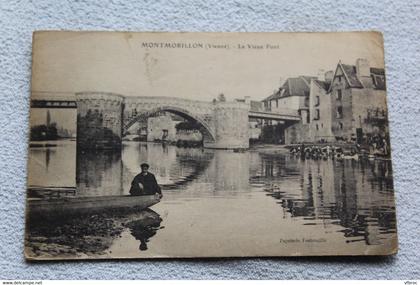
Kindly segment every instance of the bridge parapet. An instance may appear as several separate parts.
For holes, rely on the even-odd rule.
[[[156,97],[142,96],[140,97],[125,97],[124,101],[125,107],[125,111],[153,109],[160,106],[171,106],[180,108],[188,110],[192,113],[199,114],[211,114],[214,108],[213,103],[194,100],[185,99],[172,97]]]

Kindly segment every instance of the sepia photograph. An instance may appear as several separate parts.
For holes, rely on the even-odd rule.
[[[70,32],[58,31],[39,31],[33,33],[26,216],[24,247],[26,260],[237,257],[392,255],[397,253],[398,246],[386,88],[386,76],[382,33],[375,32],[271,33]]]

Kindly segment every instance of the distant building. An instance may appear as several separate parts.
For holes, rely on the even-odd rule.
[[[307,123],[309,122],[308,111],[308,104],[310,89],[310,83],[312,79],[316,79],[316,77],[306,76],[301,76],[294,78],[288,78],[282,86],[274,93],[262,101],[267,111],[276,112],[280,112],[285,109],[297,110],[301,116],[302,122]]]
[[[186,129],[181,128],[177,129],[177,125],[185,121],[180,117],[176,115],[168,113],[163,112],[147,119],[147,141],[159,141],[176,142],[180,141],[195,142],[202,142],[203,137],[199,129],[195,128],[191,129],[190,128]]]
[[[283,85],[274,93],[262,101],[265,111],[281,113],[283,109],[296,110],[301,118],[300,122],[291,126],[286,126],[283,130],[286,144],[305,142],[317,142],[321,141],[330,142],[339,140],[354,141],[360,141],[367,136],[375,134],[383,135],[389,133],[386,120],[387,114],[385,87],[385,76],[383,68],[371,68],[367,59],[357,59],[355,66],[338,63],[335,70],[326,72],[320,71],[318,77],[302,76],[287,79]]]
[[[287,144],[299,141],[305,141],[309,139],[309,125],[310,121],[309,108],[309,97],[311,80],[316,79],[316,77],[306,76],[298,76],[300,77],[288,78],[282,86],[274,93],[262,101],[265,107],[266,111],[282,113],[285,110],[292,110],[297,111],[301,118],[301,122],[290,126],[284,126],[283,131],[284,142]]]
[[[176,142],[177,138],[175,125],[180,122],[175,120],[168,114],[160,114],[157,116],[147,118],[147,141],[157,141],[164,140],[172,142]]]

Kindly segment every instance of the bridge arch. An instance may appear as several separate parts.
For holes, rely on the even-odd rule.
[[[127,122],[124,122],[123,126],[122,135],[124,136],[130,127],[134,125],[135,123],[161,112],[166,112],[171,113],[177,115],[186,120],[190,121],[197,122],[200,128],[199,129],[203,137],[203,141],[206,143],[215,143],[215,133],[207,122],[201,118],[193,114],[187,110],[183,108],[172,106],[160,106],[147,110],[143,110],[137,111],[136,115],[127,119]]]
[[[203,137],[203,144],[205,148],[227,149],[245,149],[249,147],[248,119],[249,113],[249,106],[241,102],[207,102],[167,97],[151,97],[144,96],[128,97],[117,94],[104,92],[81,92],[76,94],[77,114],[77,143],[78,149],[121,149],[123,136],[131,125],[143,118],[148,117],[158,112],[167,112],[179,115],[187,120],[197,122]]]

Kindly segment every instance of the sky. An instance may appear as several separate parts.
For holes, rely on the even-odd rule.
[[[228,100],[249,96],[254,100],[261,100],[270,95],[286,78],[302,75],[318,76],[319,70],[334,70],[339,60],[348,64],[354,64],[357,58],[367,58],[372,67],[384,67],[382,35],[372,32],[350,33],[169,33],[63,32],[37,32],[34,37],[33,49],[32,96],[65,96],[76,92],[87,91],[115,92],[127,96],[165,96],[210,101],[222,92]],[[166,43],[179,46],[170,48],[160,47]],[[208,44],[218,45],[219,48],[206,48]],[[263,47],[254,50],[250,45]],[[192,48],[187,45],[204,46]]]
[[[31,111],[31,116],[30,125],[33,126],[39,125],[43,125],[47,123],[47,110],[50,110],[50,115],[51,123],[56,123],[57,127],[61,127],[75,133],[76,131],[76,127],[77,113],[76,109],[56,109],[36,108],[32,108]]]

